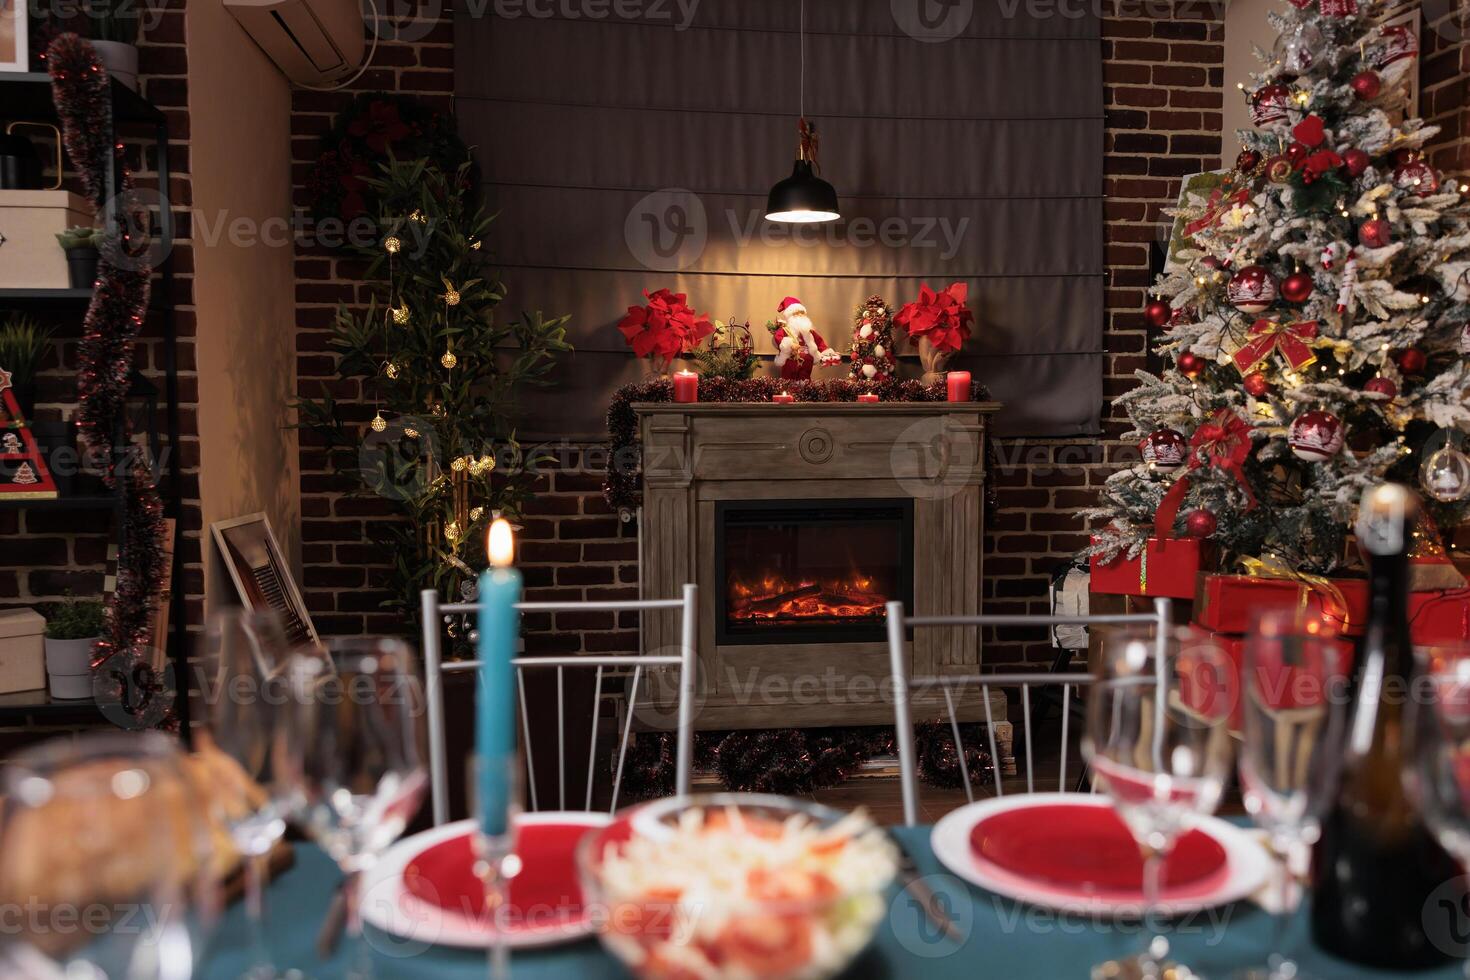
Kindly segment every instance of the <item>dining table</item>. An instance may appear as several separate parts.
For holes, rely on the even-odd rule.
[[[968,884],[943,868],[930,847],[930,827],[894,828],[895,835],[959,931],[953,939],[931,923],[917,899],[895,887],[874,940],[842,976],[848,980],[1020,978],[1087,978],[1094,964],[1136,952],[1146,940],[1139,923],[1079,916],[1020,903]],[[328,980],[346,977],[348,956],[345,939],[327,961],[317,957],[316,936],[341,879],[334,863],[313,844],[296,844],[294,864],[271,883],[268,894],[267,942],[279,971],[294,969],[307,979]],[[1253,903],[1244,901],[1175,918],[1166,927],[1173,957],[1204,978],[1224,978],[1267,960],[1273,937],[1272,916]],[[486,952],[445,947],[391,936],[366,927],[376,978],[486,978]],[[627,978],[629,974],[592,936],[557,946],[515,951],[510,962],[514,980]],[[1449,980],[1465,976],[1460,958],[1433,970],[1408,973],[1368,969],[1331,957],[1310,943],[1304,907],[1289,924],[1286,941],[1304,976],[1330,980],[1397,977]],[[245,916],[238,902],[218,921],[199,975],[210,980],[237,980],[247,969]]]

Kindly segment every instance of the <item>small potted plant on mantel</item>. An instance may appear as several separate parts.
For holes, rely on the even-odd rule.
[[[69,595],[67,599],[53,605],[46,611],[45,656],[51,697],[59,699],[85,699],[93,696],[91,665],[93,646],[103,633],[105,626],[104,606],[100,601],[72,599]]]
[[[67,257],[69,285],[74,289],[92,289],[96,281],[100,259],[100,252],[98,243],[99,233],[97,228],[82,226],[71,226],[55,236]]]

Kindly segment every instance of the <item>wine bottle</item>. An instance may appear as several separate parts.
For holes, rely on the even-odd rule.
[[[1349,687],[1352,704],[1337,799],[1325,816],[1314,856],[1311,922],[1314,939],[1327,952],[1356,963],[1385,968],[1424,968],[1445,962],[1449,956],[1430,941],[1422,922],[1430,894],[1462,872],[1429,832],[1403,786],[1404,752],[1403,729],[1414,661],[1408,619],[1408,550],[1419,512],[1418,498],[1405,486],[1385,483],[1365,493],[1356,526],[1359,543],[1369,556],[1371,582],[1368,617]]]

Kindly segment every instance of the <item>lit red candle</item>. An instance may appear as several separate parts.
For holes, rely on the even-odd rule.
[[[693,403],[698,401],[698,376],[694,371],[682,370],[673,374],[673,400],[677,403]]]
[[[879,401],[879,396],[873,392],[866,392],[858,394],[856,401],[870,403],[874,403]]]
[[[967,371],[949,371],[947,375],[947,400],[951,402],[963,402],[971,400],[971,374]]]
[[[778,392],[772,396],[772,402],[777,403],[791,403],[795,401],[794,395],[788,392]]]

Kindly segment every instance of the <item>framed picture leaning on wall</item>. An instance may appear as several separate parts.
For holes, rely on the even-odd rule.
[[[244,607],[256,611],[274,611],[279,614],[287,638],[292,644],[317,642],[318,636],[302,598],[264,513],[257,513],[213,523],[210,530]]]
[[[29,68],[29,43],[27,21],[28,3],[24,0],[0,0],[0,72],[26,72]]]

